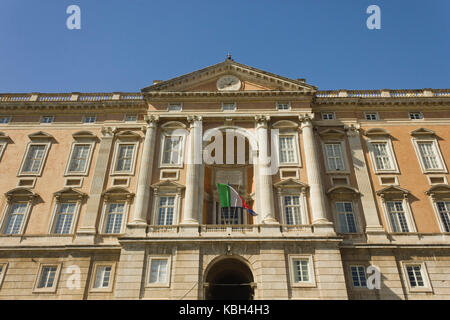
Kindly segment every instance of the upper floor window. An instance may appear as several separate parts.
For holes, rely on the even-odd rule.
[[[117,234],[121,233],[122,229],[123,219],[125,211],[125,202],[110,202],[107,206],[107,210],[104,231],[105,234]]]
[[[48,148],[48,144],[30,144],[28,146],[21,172],[23,174],[39,174],[42,168],[43,162]]]
[[[7,215],[5,224],[3,230],[3,234],[17,234],[21,233],[23,223],[28,207],[28,203],[12,203],[9,208]]]
[[[5,276],[8,264],[6,263],[0,263],[0,288],[3,282],[3,280]]]
[[[173,112],[182,111],[182,104],[180,103],[170,103],[168,106],[168,110],[169,112]]]
[[[412,120],[418,120],[423,119],[423,114],[420,112],[409,112],[409,118]]]
[[[281,111],[282,110],[290,110],[291,108],[290,103],[288,102],[277,102],[276,105],[277,110]]]
[[[134,144],[119,144],[118,147],[115,167],[114,171],[117,173],[131,173],[133,170],[135,147],[137,146]]]
[[[387,201],[386,204],[393,232],[409,232],[410,227],[409,229],[408,223],[402,201]]]
[[[367,286],[366,274],[365,267],[363,266],[350,266],[350,270],[352,279],[353,287],[358,288],[366,288]]]
[[[335,119],[335,115],[334,112],[323,112],[321,113],[322,117],[322,120],[333,120]]]
[[[339,232],[344,233],[355,233],[358,231],[357,230],[354,211],[352,202],[336,202],[336,211],[339,229]]]
[[[376,166],[378,170],[391,170],[394,168],[393,167],[389,151],[388,150],[387,142],[375,142],[371,144],[373,148],[373,149],[375,161]]]
[[[158,219],[158,225],[172,225],[174,220],[175,202],[175,196],[162,196],[159,198]]]
[[[125,122],[136,122],[138,117],[137,114],[126,114],[125,117]]]
[[[421,158],[425,169],[442,169],[442,165],[438,157],[435,145],[433,142],[419,142],[417,143]]]
[[[327,166],[329,171],[341,171],[345,170],[344,162],[343,159],[341,143],[327,143],[323,146],[325,147],[326,159]]]
[[[11,116],[0,116],[0,124],[8,124],[10,122],[11,118]]]
[[[280,135],[279,138],[279,154],[280,164],[290,164],[297,163],[297,141],[294,135]]]
[[[288,195],[290,196],[285,196],[283,197],[284,201],[284,206],[285,220],[286,224],[291,225],[300,225],[302,224],[301,213],[300,196],[292,195]]]
[[[411,132],[413,144],[423,173],[440,172],[447,172],[441,152],[439,151],[438,138],[434,131],[425,128],[421,128]]]
[[[443,230],[445,232],[450,232],[450,201],[437,201],[436,203],[438,210],[440,219],[441,219]]]
[[[162,164],[165,165],[180,165],[181,163],[181,151],[182,146],[181,145],[183,138],[182,136],[174,136],[166,135],[165,137],[164,135],[164,140],[162,158]]]
[[[53,234],[67,234],[71,233],[72,227],[73,222],[76,209],[76,203],[72,202],[68,202],[64,203],[60,203],[57,207],[56,218]]]
[[[91,149],[92,145],[90,144],[74,144],[73,146],[68,168],[67,173],[77,173],[84,174],[87,170],[88,162],[90,158]]]
[[[96,115],[85,115],[83,118],[83,123],[95,123],[96,121]]]
[[[230,103],[222,103],[222,110],[225,111],[232,111],[236,110],[236,103],[234,102]]]
[[[40,122],[44,124],[48,124],[53,122],[54,120],[54,116],[41,116]]]
[[[379,117],[377,112],[366,112],[365,114],[364,112],[365,118],[368,121],[375,121],[379,120]]]

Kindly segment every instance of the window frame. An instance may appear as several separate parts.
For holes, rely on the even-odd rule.
[[[348,265],[348,272],[349,280],[351,281],[351,285],[353,290],[366,290],[368,289],[367,284],[367,266],[362,264],[352,264]],[[354,284],[352,272],[352,267],[356,267],[357,268],[362,267],[364,270],[364,274],[366,282],[366,286],[355,286]],[[360,280],[359,277],[359,273],[358,276],[358,280]]]
[[[52,235],[69,236],[74,234],[75,232],[76,227],[81,207],[81,199],[79,200],[68,200],[64,199],[64,201],[58,201],[58,199],[53,207],[52,214],[52,216],[50,222],[48,233]],[[63,203],[64,204],[66,203],[74,203],[75,205],[74,211],[70,228],[69,233],[55,233],[55,229],[59,212],[59,209]]]
[[[277,135],[278,137],[277,141],[276,139],[278,154],[277,152],[278,159],[278,163],[280,167],[297,167],[301,166],[301,163],[300,152],[298,135],[294,132],[281,132]],[[280,153],[281,153],[280,142],[280,138],[283,137],[293,137],[294,156],[295,158],[293,162],[281,162],[281,158]]]
[[[426,265],[426,261],[401,261],[401,268],[403,273],[404,281],[406,282],[406,286],[409,292],[410,293],[429,292],[433,292],[433,290]],[[422,287],[411,287],[411,286],[407,270],[408,265],[409,266],[417,266],[418,264],[421,268],[421,275],[424,282],[424,286]]]
[[[4,141],[0,140],[0,162],[1,160],[3,155],[8,144],[6,141]]]
[[[322,140],[322,149],[325,165],[326,173],[329,174],[339,174],[341,173],[348,174],[350,173],[349,168],[349,163],[347,157],[347,151],[345,141],[342,139],[337,140],[331,139],[325,139],[327,140]],[[343,166],[344,166],[343,170],[335,170],[329,167],[328,156],[327,157],[326,145],[328,145],[329,144],[340,144],[340,148]]]
[[[53,115],[41,115],[40,118],[40,124],[48,125],[53,123],[54,121],[55,116]],[[52,120],[49,122],[47,122],[43,120],[47,118],[49,118]]]
[[[179,103],[168,103],[167,112],[179,112],[183,111],[183,103],[181,102]],[[170,110],[172,109],[170,108],[174,106],[179,106],[179,111],[178,109],[174,110]]]
[[[110,175],[113,176],[131,176],[135,174],[136,161],[138,150],[139,145],[139,141],[117,141],[115,144],[113,155],[113,161],[112,163]],[[131,162],[130,170],[126,171],[116,171],[117,164],[118,164],[119,157],[119,153],[120,147],[123,145],[133,145],[133,152]]]
[[[382,206],[385,218],[386,224],[390,233],[396,234],[413,233],[417,232],[416,226],[413,218],[411,209],[409,203],[409,201],[405,198],[401,199],[397,198],[392,198],[394,199],[385,199],[381,202],[384,202]],[[388,207],[387,202],[402,202],[402,205],[405,217],[406,223],[407,221],[409,231],[407,232],[397,232],[393,230],[393,227],[391,222],[390,213]]]
[[[134,123],[138,121],[138,117],[139,117],[137,113],[128,113],[124,115],[124,122],[129,122]],[[127,119],[130,117],[135,117],[135,120],[131,120]]]
[[[24,234],[25,229],[31,209],[32,205],[32,201],[31,200],[25,201],[27,200],[17,200],[13,201],[8,201],[6,206],[5,206],[0,225],[1,227],[0,232],[2,235],[15,236],[20,236]],[[6,224],[8,220],[9,215],[13,205],[20,203],[26,203],[27,206],[22,220],[20,228],[18,233],[14,233],[8,234],[5,233]]]
[[[301,191],[301,188],[285,188],[278,191],[278,197],[280,212],[281,221],[283,225],[289,226],[304,225],[308,225],[309,223],[308,210],[306,194],[306,190]],[[286,219],[285,205],[284,198],[287,196],[299,196],[299,201],[300,211],[299,213],[302,224],[296,224],[288,225]]]
[[[151,255],[149,256],[148,257],[148,268],[146,276],[146,287],[152,287],[169,288],[171,284],[172,270],[172,256],[170,255]],[[151,276],[152,260],[167,260],[167,274],[166,281],[164,282],[151,283],[150,280],[151,280]]]
[[[42,261],[39,265],[33,288],[33,293],[56,293],[60,276],[62,263],[58,262],[53,263],[49,262],[42,263]],[[42,274],[43,270],[46,267],[57,267],[57,269],[55,273],[54,281],[51,287],[38,288],[38,285],[41,279]]]
[[[0,125],[7,125],[11,122],[12,116],[8,115],[9,116],[0,116],[0,119],[8,119],[7,122],[0,122]]]
[[[315,271],[313,255],[295,254],[289,254],[288,257],[289,264],[289,268],[291,287],[316,287]],[[296,282],[295,279],[295,273],[294,266],[293,264],[295,260],[307,260],[308,262],[308,267],[309,279],[308,281]]]
[[[163,191],[161,190],[157,191],[155,190],[153,198],[153,209],[151,221],[152,221],[152,225],[157,226],[174,226],[179,224],[181,204],[181,192],[173,190],[167,190]],[[158,225],[158,218],[160,205],[159,205],[161,197],[171,197],[175,197],[174,202],[174,207],[173,220],[171,225]]]
[[[18,174],[17,175],[18,177],[27,176],[41,176],[44,167],[46,162],[50,147],[51,147],[51,141],[42,142],[34,141],[30,141],[27,145],[20,165]],[[44,147],[44,153],[37,172],[36,173],[30,172],[24,172],[24,167],[28,157],[28,155],[32,146],[40,146],[43,145]]]
[[[366,142],[369,152],[373,170],[375,174],[382,174],[386,173],[393,174],[399,174],[399,169],[394,150],[393,146],[392,141],[389,137],[368,138]],[[386,144],[386,150],[388,154],[392,167],[391,169],[379,169],[377,165],[374,147],[373,144]]]
[[[409,120],[416,120],[414,121],[420,120],[424,120],[424,118],[423,113],[418,111],[414,112],[409,111],[408,114],[409,118],[408,116]],[[412,113],[413,114],[419,114],[420,118],[419,119],[415,119],[411,118]]]
[[[237,110],[237,103],[235,102],[222,102],[221,105],[221,110],[224,112],[233,112]],[[224,106],[227,105],[231,105],[231,103],[234,107],[234,109],[224,109]]]
[[[183,168],[184,164],[185,146],[186,137],[185,134],[173,132],[172,131],[168,131],[166,132],[162,132],[160,135],[159,161],[159,168]],[[179,163],[177,164],[169,164],[163,163],[164,153],[165,139],[169,138],[170,137],[180,137]]]
[[[379,113],[377,112],[364,112],[364,117],[365,121],[379,121],[380,119],[379,117]],[[373,114],[375,115],[375,119],[368,119],[367,116]]]
[[[84,114],[82,118],[82,123],[85,124],[90,125],[88,124],[93,124],[97,122],[97,115],[95,114]],[[87,118],[94,118],[94,121],[92,121],[86,122]]]
[[[440,149],[438,141],[435,137],[423,137],[425,138],[414,136],[412,140],[415,152],[419,162],[423,174],[432,173],[448,173],[446,165]],[[432,143],[432,147],[436,154],[436,158],[439,163],[440,168],[436,169],[426,169],[419,146],[420,143]]]
[[[332,121],[336,120],[336,116],[335,112],[329,111],[324,111],[322,112],[321,113],[321,120],[324,121]],[[332,115],[332,119],[325,119],[324,116],[326,115],[330,115],[330,114]]]
[[[441,217],[440,214],[438,206],[438,202],[450,202],[450,197],[446,196],[448,197],[436,199],[435,197],[430,197],[430,199],[432,203],[433,210],[435,213],[436,218],[438,222],[439,228],[442,233],[450,233],[450,230],[448,231],[445,230],[444,222],[443,222]],[[450,219],[450,215],[449,213],[449,217]]]
[[[360,219],[360,215],[358,203],[353,198],[352,200],[346,199],[333,199],[332,204],[332,210],[336,227],[336,232],[340,234],[351,235],[357,235],[362,233],[363,231],[362,224]],[[343,232],[339,221],[338,216],[340,214],[337,209],[337,203],[351,203],[352,208],[352,212],[355,224],[356,232]]]
[[[116,262],[100,261],[95,261],[93,264],[92,270],[93,270],[91,277],[89,289],[90,292],[112,292],[114,287],[115,281],[115,276]],[[109,278],[109,282],[108,287],[103,287],[95,288],[95,282],[99,266],[100,267],[111,267],[111,270]]]
[[[74,140],[76,141],[72,142],[71,149],[69,156],[67,160],[65,169],[64,174],[64,176],[88,176],[92,160],[93,152],[95,145],[95,141],[89,141],[83,142],[78,140]],[[77,145],[89,145],[89,150],[88,155],[86,159],[86,163],[84,171],[77,172],[73,172],[69,171],[71,163],[72,163],[72,158],[74,154],[74,151]]]
[[[129,200],[121,199],[105,199],[102,210],[102,216],[100,225],[101,227],[100,231],[101,230],[100,234],[103,236],[115,236],[119,235],[124,234],[126,229],[126,225],[128,221],[128,216],[130,205]],[[107,219],[107,218],[109,214],[108,210],[110,205],[114,203],[123,203],[124,205],[123,215],[122,218],[120,232],[118,233],[106,233]]]
[[[290,101],[284,102],[278,101],[274,104],[276,105],[276,110],[279,111],[290,111],[291,109],[291,103]],[[282,105],[287,105],[287,109],[280,109],[279,106]]]

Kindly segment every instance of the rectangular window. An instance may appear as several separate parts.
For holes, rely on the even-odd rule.
[[[179,104],[169,104],[168,109],[169,113],[170,112],[182,111],[182,104],[178,103]]]
[[[0,116],[0,124],[8,124],[10,122],[11,118],[10,116]]]
[[[435,149],[435,146],[433,142],[419,142],[417,143],[422,160],[425,169],[441,169],[442,167],[439,160],[438,161],[437,153]]]
[[[54,119],[54,116],[42,116],[40,120],[41,123],[45,124],[52,123]]]
[[[369,121],[374,121],[378,120],[378,113],[365,113],[365,119]]]
[[[109,288],[111,279],[111,276],[112,266],[108,265],[110,266],[97,266],[95,277],[95,279],[93,288],[98,289],[100,289]]]
[[[181,145],[182,137],[180,136],[165,136],[163,150],[163,154],[162,163],[168,165],[176,165],[180,164],[181,152]]]
[[[87,144],[78,144],[74,145],[68,171],[70,173],[83,173],[87,170],[88,159],[90,152],[91,145]]]
[[[60,203],[58,206],[56,216],[56,220],[54,229],[54,233],[57,234],[69,234],[71,230],[72,223],[76,208],[76,203]]]
[[[389,215],[389,218],[392,226],[393,232],[409,232],[409,229],[405,214],[404,208],[403,207],[403,203],[400,201],[388,201],[386,203]]]
[[[423,277],[421,265],[407,265],[406,268],[409,283],[411,288],[421,288],[425,287],[424,277]]]
[[[294,136],[280,136],[279,139],[279,147],[280,163],[295,163],[297,162],[296,151],[295,143],[296,141]]]
[[[232,102],[234,103],[222,103],[222,110],[225,111],[232,111],[236,110],[236,103]]]
[[[413,120],[418,120],[423,119],[423,114],[420,112],[410,112],[409,115],[410,119]]]
[[[118,152],[116,164],[115,169],[116,172],[131,172],[132,168],[133,159],[135,146],[134,144],[121,144],[118,148]]]
[[[386,142],[379,142],[375,143],[371,143],[373,150],[375,161],[376,166],[378,170],[392,170],[393,168],[392,162],[389,154],[388,147]]]
[[[28,204],[26,203],[13,203],[10,207],[3,233],[6,234],[19,234],[27,209]]]
[[[26,156],[24,165],[23,166],[22,173],[38,173],[40,169],[45,155],[46,145],[30,145]]]
[[[277,110],[290,110],[290,103],[288,102],[277,102],[276,106],[277,108]]]
[[[334,120],[335,118],[335,116],[333,112],[328,112],[326,113],[322,113],[322,120]]]
[[[109,203],[107,209],[107,213],[105,231],[106,234],[117,234],[121,233],[122,223],[124,214],[125,204],[126,203]]]
[[[327,143],[329,144],[325,144],[325,148],[327,161],[329,170],[334,171],[340,171],[344,170],[344,164],[342,156],[341,145],[340,143]]]
[[[161,196],[159,199],[158,220],[157,224],[160,225],[172,225],[174,220],[175,200],[175,196]]]
[[[37,287],[39,289],[48,288],[52,288],[54,285],[55,280],[58,267],[56,266],[43,266],[42,268]]]
[[[294,282],[298,283],[305,282],[310,282],[309,267],[309,259],[294,259],[292,260],[293,266],[294,278]]]
[[[85,115],[83,118],[83,123],[95,123],[96,121],[96,115]]]
[[[152,284],[163,284],[168,282],[168,259],[151,259],[150,273],[149,282]]]
[[[138,117],[137,114],[126,114],[125,117],[125,121],[128,122],[136,122]]]
[[[286,224],[291,225],[298,225],[302,224],[300,212],[300,197],[298,196],[284,196],[284,208],[285,214]]]
[[[440,218],[442,222],[443,227],[445,231],[446,232],[450,232],[450,201],[440,201],[436,203],[438,208]]]
[[[336,202],[337,217],[338,219],[340,232],[343,233],[356,233],[357,231],[354,213],[353,210],[353,206],[351,202]]]
[[[367,286],[366,275],[364,266],[351,266],[350,268],[353,285],[353,287],[358,288],[366,288]]]

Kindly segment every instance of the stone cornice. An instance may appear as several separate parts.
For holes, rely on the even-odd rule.
[[[212,91],[188,91],[184,92],[176,91],[153,91],[144,93],[144,97],[147,99],[164,98],[204,98],[208,97],[213,98],[217,97],[222,98],[241,98],[270,97],[281,97],[285,98],[289,97],[314,96],[314,93],[305,90],[291,91],[267,90],[249,91],[232,91],[228,92]]]

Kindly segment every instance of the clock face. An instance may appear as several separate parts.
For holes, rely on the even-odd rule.
[[[227,75],[222,77],[217,81],[217,86],[218,90],[224,91],[228,91],[239,90],[241,87],[241,81],[235,76],[231,75]]]

